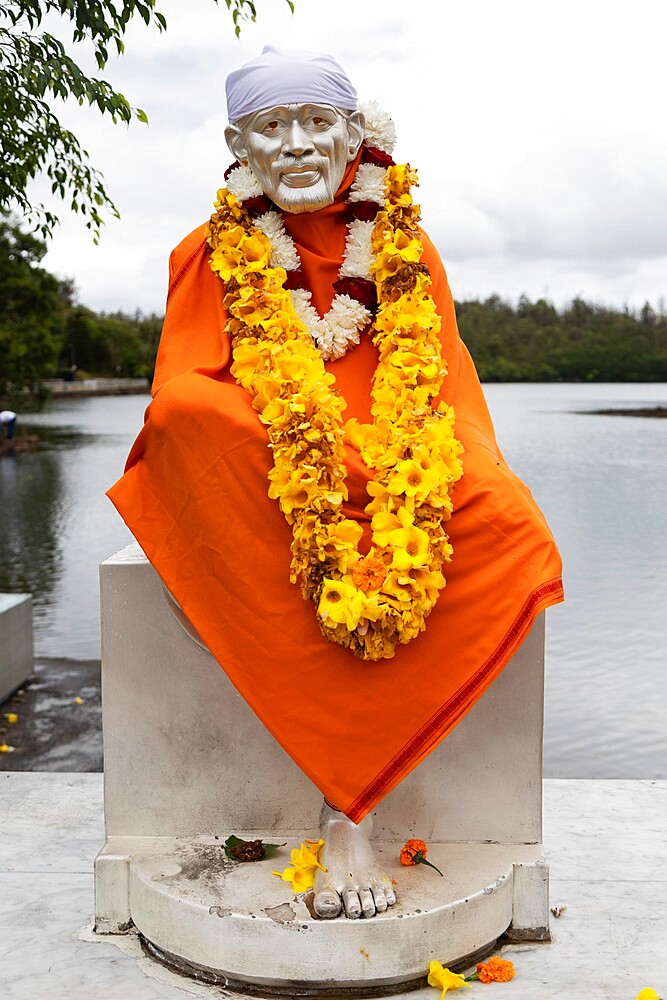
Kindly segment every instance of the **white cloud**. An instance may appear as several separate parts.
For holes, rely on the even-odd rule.
[[[259,0],[257,25],[245,25],[240,42],[234,38],[228,13],[208,0],[161,0],[170,27],[164,36],[134,25],[127,42],[127,56],[109,65],[107,76],[135,103],[148,110],[151,126],[113,127],[92,114],[68,108],[67,121],[80,133],[122,213],[123,223],[110,222],[99,248],[94,248],[80,222],[65,215],[45,264],[75,279],[83,302],[97,309],[162,310],[169,249],[207,216],[229,158],[224,142],[224,80],[228,71],[257,54],[266,43],[331,51],[345,66],[363,98],[377,98],[396,120],[399,136],[397,155],[419,168],[424,224],[442,250],[456,296],[547,294],[560,302],[577,294],[615,304],[657,301],[667,290],[667,128],[664,110],[667,7],[662,0],[562,2],[525,0],[427,0],[411,5],[401,0],[297,0],[293,18],[283,0]]]

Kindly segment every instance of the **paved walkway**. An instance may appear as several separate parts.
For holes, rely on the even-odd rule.
[[[552,923],[553,943],[506,947],[502,953],[515,962],[517,977],[509,984],[475,985],[464,996],[491,1000],[633,1000],[643,986],[653,986],[664,999],[667,992],[667,782],[645,781],[549,780],[545,782],[545,843],[551,868],[551,904],[564,910]],[[92,860],[103,843],[102,775],[79,773],[0,773],[0,997],[4,1000],[170,1000],[240,998],[222,988],[199,985],[169,972],[143,955],[137,940],[130,936],[100,940],[92,937],[93,889]],[[439,992],[429,987],[408,995],[413,1000],[438,1000]]]

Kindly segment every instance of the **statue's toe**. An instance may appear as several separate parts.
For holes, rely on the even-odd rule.
[[[376,887],[373,892],[376,913],[384,913],[388,908],[388,902],[385,894],[385,890],[381,887]]]
[[[384,889],[384,893],[386,900],[388,906],[393,906],[396,902],[396,895],[394,889],[390,886]]]
[[[373,893],[370,889],[361,889],[359,892],[359,900],[364,917],[373,917],[376,913],[376,902]]]
[[[341,898],[337,892],[330,888],[324,888],[316,893],[314,899],[313,904],[316,914],[322,919],[334,919],[340,915],[343,905]]]
[[[360,901],[359,894],[355,889],[349,888],[343,889],[343,903],[345,910],[346,917],[349,919],[357,919],[361,917],[362,913],[362,906]]]

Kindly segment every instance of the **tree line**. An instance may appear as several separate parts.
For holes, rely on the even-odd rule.
[[[75,288],[72,281],[59,279],[40,266],[46,251],[46,242],[22,230],[9,217],[0,218],[0,398],[9,401],[27,393],[39,399],[41,393],[41,381],[59,374],[65,377],[100,376],[151,377],[163,318],[155,315],[115,313],[98,313],[76,302]]]
[[[466,301],[457,304],[457,316],[462,337],[473,357],[482,381],[510,382],[521,381],[546,382],[554,381],[659,382],[667,381],[667,313],[662,303],[657,310],[647,303],[640,309],[615,309],[576,298],[561,310],[543,299],[532,302],[524,296],[514,306],[495,295],[483,301]]]
[[[41,380],[58,375],[152,377],[163,317],[154,314],[98,313],[77,303],[73,282],[57,278],[40,265],[47,248],[42,239],[24,232],[9,217],[0,218],[0,396],[8,400],[13,394],[31,392],[38,396]],[[667,313],[648,304],[639,310],[609,308],[577,298],[561,310],[543,299],[533,302],[523,296],[515,306],[495,295],[483,301],[463,301],[456,305],[461,336],[474,357],[482,381],[667,381]]]

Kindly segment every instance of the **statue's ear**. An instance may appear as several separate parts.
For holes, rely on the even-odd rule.
[[[233,156],[240,162],[247,159],[247,151],[243,133],[241,129],[234,125],[230,125],[225,128],[225,138],[228,146]]]
[[[348,137],[348,154],[347,159],[349,163],[355,158],[363,142],[365,135],[365,118],[362,112],[358,111],[353,111],[347,119]]]

